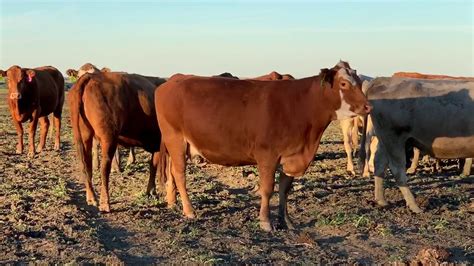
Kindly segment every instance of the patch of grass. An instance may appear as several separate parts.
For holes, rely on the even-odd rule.
[[[441,230],[445,229],[448,224],[449,226],[449,222],[446,219],[442,218],[438,219],[433,222],[434,229],[437,230]]]
[[[52,195],[59,199],[63,199],[67,197],[67,192],[66,183],[61,177],[60,179],[59,177],[58,182],[52,189]]]
[[[353,220],[353,225],[357,228],[364,228],[369,227],[372,223],[372,221],[365,215],[360,215],[353,217],[352,222]]]
[[[390,227],[386,227],[385,225],[381,224],[379,224],[376,228],[377,232],[383,237],[392,236],[393,234],[393,232]]]
[[[137,207],[144,207],[157,206],[163,203],[160,197],[157,197],[152,195],[148,195],[144,192],[140,192],[135,198],[132,204]]]

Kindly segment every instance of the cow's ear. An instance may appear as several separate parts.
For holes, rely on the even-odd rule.
[[[5,77],[7,76],[7,72],[2,70],[0,70],[0,76]]]
[[[35,72],[35,71],[30,69],[26,71],[26,73],[28,77],[28,82],[32,82],[33,78],[34,78],[36,73]]]
[[[331,84],[331,88],[333,86],[334,78],[337,72],[333,69],[329,69],[325,68],[323,69],[321,69],[320,75],[322,83],[323,82],[327,82]]]

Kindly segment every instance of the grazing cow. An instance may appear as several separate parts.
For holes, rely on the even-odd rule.
[[[102,149],[100,210],[106,212],[110,211],[108,188],[111,161],[118,144],[125,146],[138,146],[153,154],[150,161],[150,176],[147,189],[147,195],[155,190],[155,176],[158,159],[161,136],[157,121],[153,98],[155,88],[166,81],[163,79],[123,73],[111,72],[88,74],[83,75],[73,87],[68,95],[74,138],[78,156],[85,180],[86,196],[88,205],[97,205],[92,186],[92,141],[95,137],[100,143]]]
[[[211,162],[228,166],[257,165],[259,172],[261,201],[260,214],[260,227],[267,232],[272,230],[269,215],[269,200],[274,188],[274,178],[277,167],[281,165],[283,174],[280,178],[279,199],[279,213],[282,224],[292,227],[287,211],[287,197],[294,177],[303,175],[313,159],[324,131],[332,120],[367,114],[371,108],[361,90],[361,80],[346,62],[341,62],[331,69],[322,69],[318,76],[295,80],[275,81],[239,80],[189,76],[176,76],[161,86],[155,93],[155,103],[158,120],[163,137],[160,163],[161,177],[168,178],[167,187],[168,206],[174,206],[176,199],[175,183],[181,197],[184,215],[192,219],[195,215],[186,190],[185,171],[186,164],[185,155],[193,152],[198,153]],[[171,160],[165,164],[168,155]]]
[[[355,176],[356,174],[354,170],[353,157],[355,154],[353,155],[358,147],[358,139],[359,131],[362,130],[363,125],[363,121],[362,117],[358,116],[357,117],[345,119],[340,120],[340,124],[342,132],[344,146],[347,157],[347,164],[346,168],[347,172]],[[362,91],[365,93],[368,87],[369,82],[372,78],[363,75],[359,75],[360,79],[363,81],[362,86]]]
[[[104,67],[100,70],[94,65],[90,63],[86,63],[77,70],[72,69],[68,69],[65,73],[69,76],[78,79],[83,75],[87,73],[111,72],[110,68]],[[94,138],[93,143],[93,169],[99,169],[99,160],[98,143]],[[118,148],[113,159],[112,168],[118,172],[122,172],[120,165],[120,154]],[[129,149],[129,156],[126,165],[127,166],[135,162],[135,152],[133,147]]]
[[[2,76],[7,77],[8,92],[8,101],[13,123],[17,131],[18,141],[16,152],[20,155],[23,151],[23,122],[30,120],[28,157],[33,157],[36,152],[34,142],[38,120],[41,124],[40,141],[37,151],[41,152],[44,148],[50,123],[48,117],[49,113],[53,113],[53,122],[56,132],[54,150],[60,150],[60,133],[62,109],[64,101],[64,79],[62,75],[56,68],[49,66],[34,68],[35,69],[24,68],[14,65],[6,71],[0,71]]]
[[[395,78],[377,78],[370,85],[367,93],[369,101],[373,106],[371,117],[379,142],[375,156],[375,199],[379,205],[387,205],[384,195],[383,180],[386,168],[389,167],[394,176],[408,206],[413,212],[418,213],[422,211],[416,203],[413,195],[407,185],[407,176],[405,172],[406,157],[405,152],[406,144],[413,146],[430,155],[437,158],[469,158],[474,157],[474,120],[471,116],[474,112],[474,82],[463,80],[427,80],[393,77]],[[361,158],[363,163],[365,158],[365,151],[361,148]]]

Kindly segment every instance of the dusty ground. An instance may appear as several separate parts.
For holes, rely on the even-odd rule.
[[[417,255],[442,253],[440,261],[463,263],[474,263],[473,197],[474,177],[460,177],[454,163],[444,165],[444,173],[432,175],[421,166],[417,175],[411,178],[410,183],[419,203],[426,211],[418,216],[409,212],[392,180],[387,185],[387,197],[391,205],[383,210],[373,204],[372,179],[352,178],[345,173],[345,162],[340,131],[337,123],[332,124],[326,132],[314,162],[304,177],[297,180],[289,199],[289,211],[297,225],[297,231],[279,230],[272,233],[265,233],[259,230],[257,218],[259,198],[250,192],[256,181],[242,176],[243,171],[253,171],[254,167],[232,168],[209,165],[201,168],[191,165],[188,169],[190,195],[199,217],[193,221],[185,220],[179,212],[167,209],[161,198],[149,199],[143,196],[148,173],[147,161],[149,155],[139,149],[138,162],[121,174],[113,173],[111,177],[112,214],[100,214],[96,208],[86,206],[83,187],[79,180],[71,137],[67,108],[63,120],[63,140],[61,153],[52,151],[52,142],[49,138],[49,149],[31,160],[27,160],[26,155],[14,155],[16,138],[5,100],[5,89],[0,90],[0,263],[40,261],[54,263],[60,262],[95,263],[138,263],[142,264],[179,262],[220,263],[228,262],[249,263],[315,262],[332,263],[356,263],[411,262],[417,259]],[[423,248],[439,246],[447,250],[427,250]],[[278,197],[273,197],[272,205],[276,206]],[[274,218],[277,210],[273,207]],[[99,180],[95,178],[97,189]]]

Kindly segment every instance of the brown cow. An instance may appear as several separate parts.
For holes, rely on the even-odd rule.
[[[322,69],[320,75],[297,80],[274,81],[241,80],[188,76],[179,76],[166,82],[155,93],[155,103],[158,120],[163,137],[162,141],[161,162],[165,162],[169,152],[170,162],[161,164],[162,179],[167,177],[162,174],[168,172],[167,197],[169,206],[174,206],[176,198],[175,182],[182,200],[184,216],[194,218],[194,211],[186,191],[185,170],[186,163],[185,155],[190,152],[197,152],[213,163],[229,166],[248,165],[257,165],[259,172],[261,201],[260,216],[260,226],[263,230],[272,231],[269,215],[269,200],[274,188],[274,178],[277,167],[281,165],[284,174],[280,177],[280,200],[279,211],[282,224],[292,227],[287,211],[287,198],[294,176],[302,176],[313,159],[323,133],[332,120],[367,114],[371,108],[361,90],[361,80],[346,62],[341,62],[331,69]]]
[[[463,80],[474,81],[474,77],[456,77],[444,75],[424,74],[416,72],[397,72],[392,75],[392,77],[412,78],[419,79],[451,79],[449,80],[456,79]]]
[[[92,186],[92,141],[95,137],[100,143],[102,150],[100,205],[99,209],[106,212],[110,211],[108,188],[108,183],[112,159],[118,144],[126,146],[138,146],[153,154],[150,163],[150,176],[147,189],[147,195],[155,189],[155,176],[158,159],[161,136],[157,122],[155,108],[153,99],[155,88],[166,81],[164,79],[142,76],[135,74],[131,74],[111,72],[106,73],[86,74],[80,78],[71,90],[68,96],[74,137],[81,168],[85,177],[86,197],[88,205],[97,205]]]
[[[288,74],[283,74],[283,75],[275,71],[272,71],[272,72],[266,75],[261,76],[253,78],[252,79],[256,80],[265,81],[284,80],[293,80],[295,79],[292,75]]]
[[[90,63],[86,63],[80,67],[79,70],[69,69],[65,72],[68,76],[73,77],[77,79],[83,75],[87,73],[111,72],[110,68],[104,67],[100,70],[94,65]],[[93,169],[99,169],[99,160],[98,143],[94,138],[93,143]],[[117,149],[116,153],[113,159],[112,165],[112,169],[118,172],[122,172],[120,165],[120,156],[119,149]],[[133,146],[129,151],[129,156],[126,165],[127,166],[135,162],[135,152]]]
[[[24,68],[14,65],[6,71],[1,71],[2,76],[7,77],[8,92],[8,101],[13,122],[16,128],[18,139],[16,151],[19,154],[23,152],[23,131],[22,122],[30,121],[28,157],[32,157],[36,153],[34,142],[38,120],[41,122],[40,141],[37,152],[41,152],[44,148],[50,123],[48,117],[49,113],[53,113],[53,121],[56,132],[54,150],[60,150],[60,133],[62,109],[64,101],[64,79],[62,75],[56,68],[49,66],[34,68],[35,69]]]

